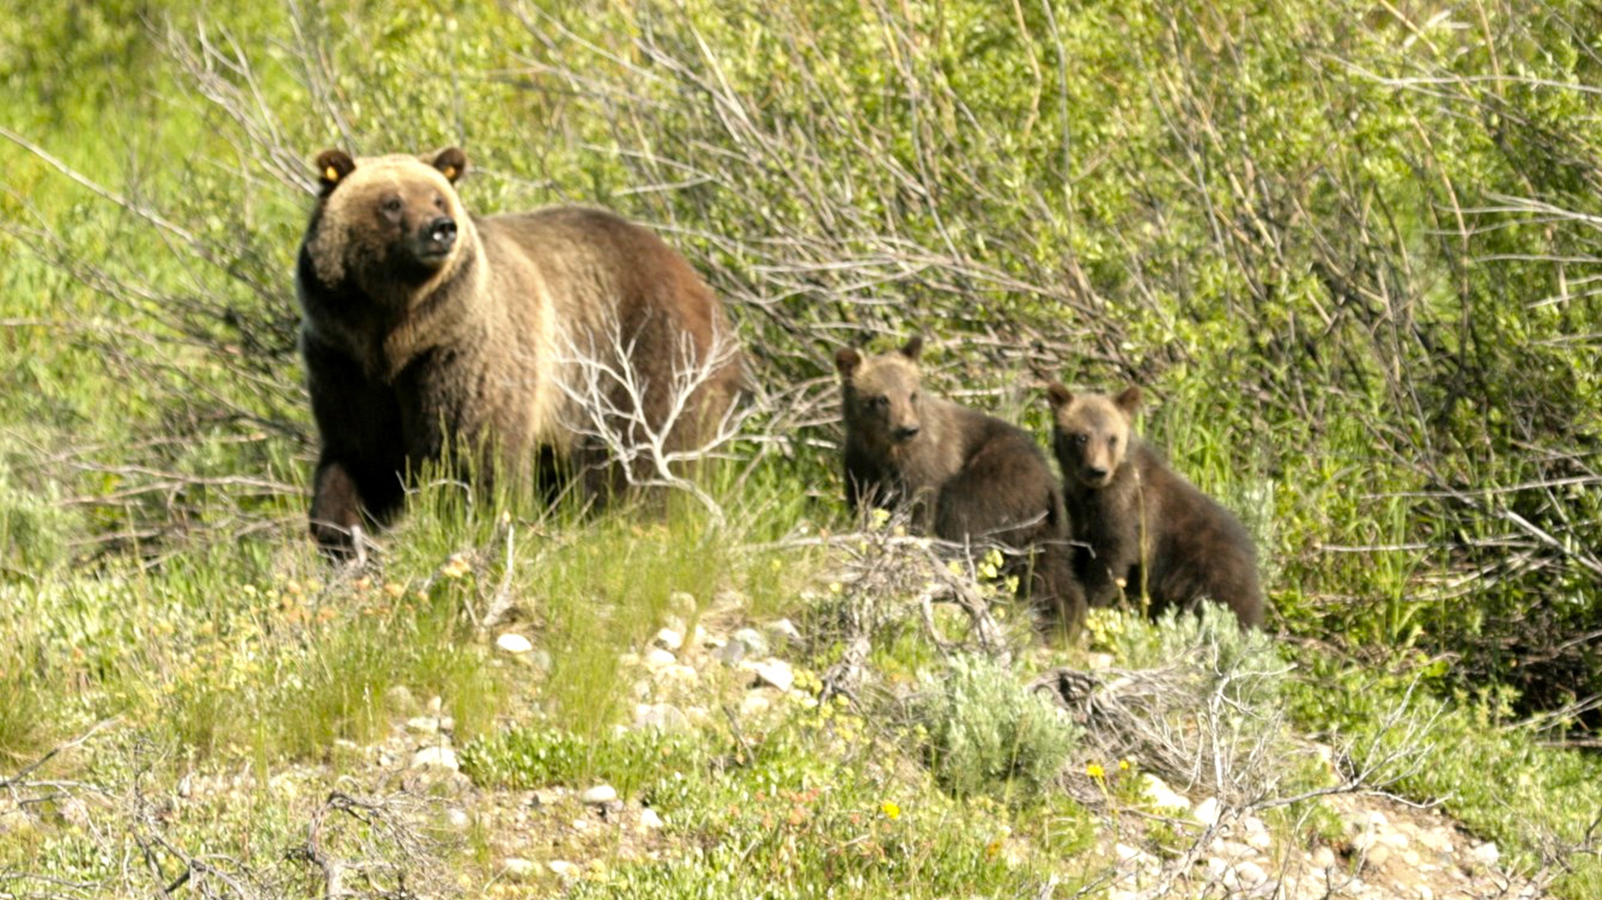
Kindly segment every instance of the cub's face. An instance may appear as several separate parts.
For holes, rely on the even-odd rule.
[[[865,359],[854,350],[844,349],[836,354],[836,364],[842,383],[845,415],[848,427],[877,445],[902,445],[914,439],[922,430],[921,417],[920,373],[917,361],[922,345],[921,338],[914,337],[898,352]]]
[[[1099,394],[1073,395],[1059,383],[1047,387],[1054,418],[1053,437],[1054,449],[1065,479],[1095,490],[1109,485],[1125,459],[1130,440],[1132,417],[1141,400],[1139,387],[1130,387],[1116,397]]]
[[[470,223],[453,186],[468,164],[463,151],[452,148],[423,156],[395,155],[354,159],[339,150],[324,151],[317,159],[321,188],[318,212],[307,245],[320,278],[332,285],[349,273],[364,281],[381,281],[386,284],[419,285],[436,276],[459,256]]]

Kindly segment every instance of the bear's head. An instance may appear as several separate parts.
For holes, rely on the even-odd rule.
[[[838,351],[835,360],[843,387],[844,411],[847,428],[876,446],[894,446],[906,444],[922,431],[919,358],[922,347],[922,338],[914,336],[897,352],[864,359],[856,350],[848,348]]]
[[[1093,393],[1074,395],[1058,382],[1046,388],[1053,412],[1053,439],[1054,449],[1065,479],[1093,489],[1106,487],[1113,480],[1125,458],[1131,439],[1133,414],[1141,402],[1140,388],[1131,386],[1115,397]]]
[[[400,155],[354,158],[341,150],[325,150],[316,159],[321,194],[305,244],[319,280],[332,286],[352,278],[378,301],[407,297],[418,288],[448,276],[472,245],[471,221],[453,186],[467,168],[467,158],[461,149],[450,148],[421,156]]]

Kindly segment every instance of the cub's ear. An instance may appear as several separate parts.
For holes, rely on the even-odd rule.
[[[1065,408],[1073,401],[1073,395],[1066,387],[1059,382],[1052,382],[1046,388],[1047,396],[1051,406],[1054,410]]]
[[[468,165],[467,157],[462,149],[451,147],[436,152],[422,158],[425,162],[439,170],[449,182],[453,184],[466,172]]]
[[[923,346],[923,338],[919,335],[915,335],[907,341],[905,345],[899,351],[903,356],[912,361],[917,361],[920,357]]]
[[[1115,405],[1127,415],[1132,415],[1142,402],[1142,392],[1138,386],[1129,386],[1115,398]]]
[[[851,348],[841,348],[835,355],[835,363],[837,370],[843,379],[849,379],[861,364],[862,358],[858,352]]]
[[[326,195],[355,168],[355,162],[346,152],[336,149],[323,150],[317,157],[315,161],[322,193]]]

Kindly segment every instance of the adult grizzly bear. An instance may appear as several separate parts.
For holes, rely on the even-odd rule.
[[[1028,566],[1028,578],[1020,578],[1020,590],[1070,635],[1078,631],[1086,611],[1083,596],[1072,575],[1068,544],[1069,529],[1061,493],[1044,456],[1027,433],[1003,421],[920,391],[921,338],[913,337],[899,352],[864,359],[855,349],[841,349],[835,357],[843,388],[845,435],[843,458],[847,501],[856,512],[869,508],[908,509],[916,527],[943,540],[969,544],[993,543],[1023,554],[1014,562]]]
[[[392,518],[404,500],[404,476],[431,460],[465,462],[477,480],[559,471],[582,474],[595,495],[629,481],[600,445],[601,423],[628,440],[665,435],[661,450],[691,447],[729,408],[742,375],[722,307],[690,266],[655,235],[606,211],[569,207],[491,216],[468,214],[454,186],[469,165],[463,150],[452,148],[421,156],[352,157],[339,150],[324,151],[315,160],[322,186],[299,252],[296,283],[303,314],[301,344],[321,446],[310,513],[312,534],[336,556],[361,551],[363,514],[380,524]],[[674,377],[698,371],[700,381]]]
[[[1138,603],[1142,594],[1149,598],[1152,617],[1173,606],[1192,610],[1204,599],[1225,604],[1245,627],[1261,627],[1264,616],[1264,600],[1257,575],[1253,543],[1238,519],[1171,469],[1156,451],[1132,433],[1132,417],[1142,398],[1138,387],[1129,387],[1115,398],[1100,394],[1073,394],[1056,382],[1047,388],[1054,419],[1053,445],[1064,479],[1064,495],[1076,541],[1086,546],[1075,554],[1075,569],[1091,605],[1111,605],[1126,593]]]

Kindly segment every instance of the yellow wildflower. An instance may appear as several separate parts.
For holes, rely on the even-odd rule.
[[[899,819],[901,812],[900,807],[892,801],[886,801],[881,805],[881,809],[885,816],[893,821]]]
[[[1101,779],[1105,777],[1105,771],[1099,763],[1091,762],[1086,767],[1086,774],[1090,777],[1096,779]]]

